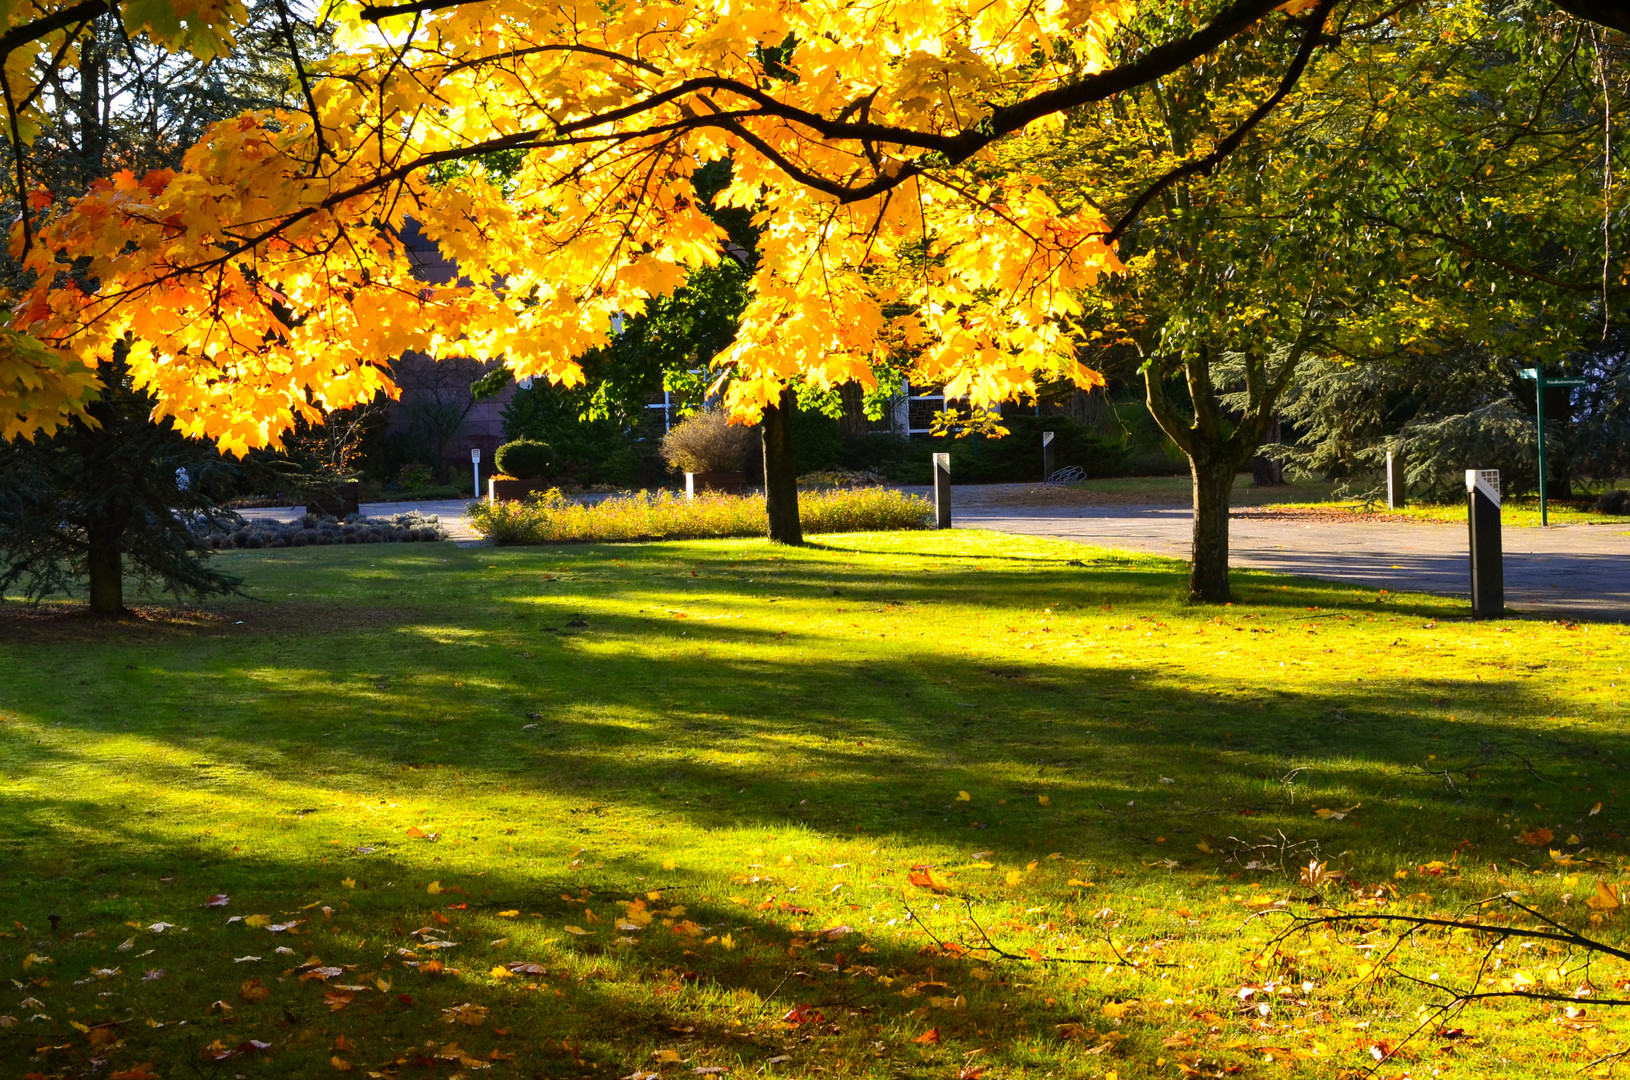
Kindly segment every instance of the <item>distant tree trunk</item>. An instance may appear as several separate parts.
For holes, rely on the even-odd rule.
[[[1151,415],[1188,457],[1193,481],[1193,528],[1189,591],[1192,602],[1227,603],[1231,596],[1228,576],[1230,495],[1236,474],[1255,454],[1269,428],[1274,408],[1308,346],[1309,333],[1305,332],[1270,365],[1266,352],[1248,351],[1242,355],[1247,403],[1238,413],[1225,409],[1212,377],[1211,363],[1222,351],[1195,349],[1180,358],[1152,358],[1144,364],[1146,399]],[[1191,411],[1187,416],[1166,397],[1164,380],[1180,371],[1186,380]]]
[[[800,546],[803,542],[798,506],[797,475],[792,443],[792,414],[796,407],[796,395],[791,387],[782,390],[779,405],[764,409],[761,431],[763,451],[765,495],[768,521],[768,536],[773,542]]]
[[[1253,488],[1284,485],[1283,466],[1279,461],[1261,454],[1257,454],[1250,459],[1250,467],[1253,479]],[[1281,441],[1279,417],[1275,416],[1271,421],[1263,437],[1263,442],[1276,444]]]
[[[94,528],[87,533],[88,548],[86,562],[89,581],[89,607],[93,614],[115,618],[125,613],[122,594],[123,574],[119,534],[117,530]]]
[[[1235,478],[1235,465],[1231,454],[1218,455],[1214,452],[1194,454],[1190,459],[1193,488],[1192,552],[1189,591],[1191,600],[1208,603],[1227,603],[1231,597],[1229,582],[1229,526],[1230,494]]]

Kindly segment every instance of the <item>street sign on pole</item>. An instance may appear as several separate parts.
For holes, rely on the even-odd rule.
[[[1546,430],[1544,404],[1546,387],[1579,387],[1585,385],[1584,378],[1546,378],[1542,367],[1519,369],[1519,377],[1536,382],[1536,415],[1539,495],[1542,527],[1548,526],[1548,511],[1546,465]]]

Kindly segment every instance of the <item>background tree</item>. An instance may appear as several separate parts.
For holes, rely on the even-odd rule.
[[[1344,48],[1315,59],[1304,42],[1308,68],[1292,90],[1275,40],[1149,84],[1076,116],[1062,137],[1023,144],[1031,156],[1095,202],[1138,218],[1121,253],[1130,270],[1087,297],[1082,321],[1093,338],[1134,357],[1143,372],[1151,414],[1188,457],[1195,487],[1190,593],[1201,601],[1228,600],[1228,506],[1234,478],[1256,453],[1304,364],[1340,371],[1353,364],[1392,363],[1396,384],[1408,386],[1433,375],[1419,357],[1444,350],[1536,358],[1559,354],[1590,310],[1590,292],[1559,287],[1555,273],[1579,273],[1579,209],[1599,209],[1601,128],[1569,114],[1591,90],[1572,56],[1549,41],[1558,26],[1534,21],[1526,4],[1490,8],[1439,2],[1353,29],[1334,22]],[[1252,81],[1275,84],[1284,100],[1270,111]],[[1215,145],[1211,133],[1231,128],[1241,135],[1234,145]],[[1177,176],[1162,157],[1203,164]]]
[[[211,497],[225,494],[231,473],[210,440],[184,437],[169,417],[153,418],[156,403],[150,393],[134,386],[122,342],[95,367],[102,391],[82,415],[71,415],[55,432],[28,442],[0,443],[0,591],[17,582],[34,598],[87,581],[91,611],[106,616],[124,612],[123,570],[133,570],[144,590],[156,586],[188,596],[234,588],[236,580],[207,569],[186,524],[217,515]],[[75,66],[46,65],[37,73],[33,111],[41,130],[27,147],[12,133],[7,149],[16,165],[0,188],[14,211],[27,195],[36,202],[71,200],[114,169],[173,165],[209,124],[223,116],[285,100],[293,88],[291,68],[279,65],[291,38],[317,52],[321,35],[286,24],[287,10],[262,4],[249,13],[235,52],[205,60],[186,52],[175,53],[137,35],[109,11],[87,18],[66,41],[77,52]],[[10,257],[0,257],[0,274],[17,286],[31,274]],[[177,487],[178,468],[192,480],[185,488]]]

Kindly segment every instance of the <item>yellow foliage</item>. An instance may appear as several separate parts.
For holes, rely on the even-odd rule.
[[[313,74],[313,113],[265,109],[213,124],[173,171],[116,175],[69,204],[35,205],[26,264],[38,281],[15,296],[0,352],[0,438],[26,437],[81,414],[99,363],[127,342],[131,377],[186,434],[214,437],[227,453],[279,443],[295,421],[397,392],[390,363],[406,351],[502,360],[516,376],[581,383],[577,356],[608,341],[614,315],[637,312],[729,254],[693,183],[701,164],[729,159],[733,178],[716,203],[750,209],[763,228],[739,334],[722,357],[725,401],[737,420],[754,422],[788,379],[876,386],[875,365],[909,347],[915,380],[946,385],[976,409],[1035,391],[1044,379],[1101,386],[1102,376],[1078,362],[1070,324],[1079,293],[1121,266],[1096,208],[1062,209],[1040,178],[1019,172],[993,178],[981,154],[943,149],[993,107],[1063,85],[1103,64],[1103,41],[1127,5],[1120,0],[955,0],[947,4],[655,0],[633,5],[455,5],[369,24],[356,4],[329,5],[337,49]],[[237,0],[126,0],[126,26],[206,57],[228,48],[244,10]],[[863,101],[868,124],[911,134],[896,142],[812,131],[802,117],[853,117]],[[460,272],[457,280],[428,282],[402,239],[411,221]],[[477,164],[450,178],[433,168],[507,146],[526,152],[515,176],[496,178]],[[796,80],[766,75],[763,41],[797,40]],[[72,281],[55,272],[64,258],[84,267]]]

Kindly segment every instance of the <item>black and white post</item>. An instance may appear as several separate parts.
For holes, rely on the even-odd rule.
[[[1388,451],[1386,458],[1386,472],[1387,502],[1389,510],[1403,509],[1406,504],[1406,487],[1404,457],[1401,451]]]
[[[1498,470],[1467,470],[1468,510],[1472,612],[1475,617],[1499,617],[1504,611],[1502,549],[1500,514],[1500,475]]]
[[[934,453],[933,457],[934,495],[937,528],[944,529],[950,528],[952,523],[951,512],[950,453]]]
[[[1052,476],[1054,469],[1054,457],[1052,445],[1055,435],[1053,431],[1043,431],[1042,436],[1043,464],[1043,479],[1044,483]]]

